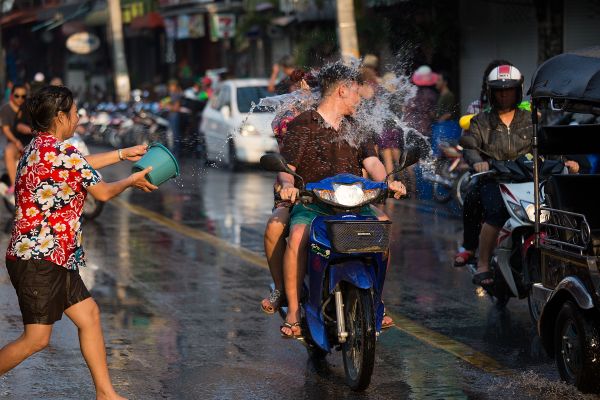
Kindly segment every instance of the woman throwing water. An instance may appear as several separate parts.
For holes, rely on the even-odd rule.
[[[25,104],[36,136],[26,148],[19,162],[15,187],[16,210],[12,235],[6,255],[6,265],[18,298],[24,326],[24,334],[0,350],[0,375],[4,374],[33,354],[48,346],[54,322],[66,314],[78,328],[81,350],[92,376],[98,399],[122,399],[115,391],[110,381],[98,307],[80,278],[78,268],[86,266],[81,237],[81,217],[83,205],[88,192],[101,201],[107,201],[131,186],[149,192],[158,188],[146,180],[145,175],[152,169],[148,168],[122,180],[110,183],[104,182],[96,170],[123,160],[137,161],[146,151],[145,145],[84,157],[71,145],[63,141],[73,136],[78,120],[78,115],[71,91],[65,87],[48,86],[41,89]]]

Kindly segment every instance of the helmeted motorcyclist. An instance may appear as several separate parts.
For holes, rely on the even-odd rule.
[[[491,71],[487,79],[487,96],[491,104],[491,108],[476,115],[471,121],[469,130],[481,152],[477,150],[465,150],[465,158],[477,173],[489,170],[489,160],[513,160],[532,151],[532,128],[531,113],[518,107],[523,97],[523,76],[517,68],[511,65],[500,65]],[[489,262],[498,238],[499,231],[509,217],[508,213],[504,205],[497,182],[492,179],[483,179],[472,189],[478,191],[471,194],[478,197],[481,203],[483,212],[483,224],[481,228],[479,239],[479,256],[476,273],[473,278],[473,283],[485,288],[493,284],[493,276],[489,269]],[[567,161],[566,166],[574,173],[578,166],[574,161]],[[473,222],[465,220],[465,224]]]

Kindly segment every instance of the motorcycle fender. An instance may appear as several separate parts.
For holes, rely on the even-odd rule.
[[[573,276],[569,276],[565,278],[557,285],[549,299],[548,302],[551,302],[561,291],[565,291],[569,293],[575,300],[580,308],[588,310],[594,308],[593,300],[587,289],[583,283],[579,278]]]
[[[351,260],[330,266],[329,273],[329,292],[333,293],[335,287],[342,281],[347,282],[361,289],[368,289],[374,286],[373,268],[367,265],[363,262],[359,260]]]
[[[305,313],[308,327],[310,331],[310,336],[315,344],[325,351],[330,351],[330,345],[328,340],[324,322],[321,314],[319,310],[312,306],[307,304],[305,307]]]
[[[503,248],[497,248],[496,254],[497,264],[505,280],[514,296],[518,298],[519,297],[517,288],[512,273],[510,266],[510,260],[511,250]]]

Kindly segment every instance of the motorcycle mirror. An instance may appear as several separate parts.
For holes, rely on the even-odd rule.
[[[386,181],[390,176],[395,174],[418,162],[420,159],[426,157],[430,150],[430,147],[426,139],[422,136],[418,134],[409,132],[405,137],[404,145],[401,152],[399,160],[398,167],[386,177]]]
[[[268,171],[277,172],[286,172],[290,175],[292,172],[285,161],[285,160],[281,154],[271,153],[266,154],[260,158],[260,166],[264,169]]]
[[[297,178],[302,182],[302,188],[304,185],[302,177],[288,167],[288,165],[284,157],[277,153],[270,153],[262,156],[260,160],[260,164],[262,168],[268,171],[275,172],[285,172],[292,175]]]
[[[472,136],[464,135],[459,139],[459,143],[463,148],[473,150],[479,150],[479,149],[475,140]]]

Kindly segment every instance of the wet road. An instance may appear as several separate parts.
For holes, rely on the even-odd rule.
[[[97,220],[84,225],[84,241],[88,256],[88,268],[81,273],[101,308],[112,377],[119,392],[132,399],[494,399],[502,398],[533,399],[589,398],[560,383],[553,362],[544,355],[528,315],[526,302],[511,300],[507,312],[497,312],[488,298],[477,293],[467,272],[451,267],[451,260],[460,238],[461,222],[446,210],[418,201],[388,202],[386,209],[393,221],[392,261],[384,293],[385,304],[399,325],[381,335],[377,345],[377,359],[372,383],[366,394],[351,393],[344,384],[342,359],[337,353],[328,357],[327,365],[312,365],[302,344],[279,338],[280,318],[263,315],[258,302],[267,292],[270,279],[262,253],[262,232],[272,204],[272,175],[254,170],[233,174],[213,168],[207,169],[194,160],[182,160],[182,176],[150,195],[130,190],[108,205]],[[50,347],[0,378],[0,399],[94,399],[92,381],[79,351],[76,328],[65,318],[56,325]],[[21,325],[17,301],[4,268],[0,268],[0,345],[20,335]],[[108,168],[102,172],[109,181],[125,174],[127,165]],[[8,227],[11,221],[2,209],[0,226]],[[0,248],[4,249],[9,236],[0,232]]]

